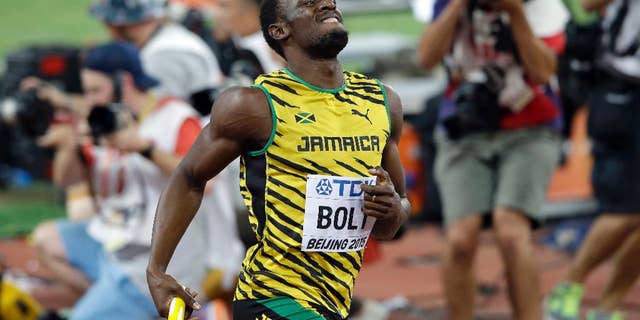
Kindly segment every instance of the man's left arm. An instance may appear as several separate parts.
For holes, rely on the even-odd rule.
[[[381,240],[389,240],[393,238],[398,230],[408,218],[411,210],[409,201],[406,196],[405,174],[400,159],[398,148],[398,143],[402,132],[403,116],[401,102],[396,92],[385,85],[391,123],[391,135],[383,152],[381,166],[370,170],[370,174],[378,176],[376,186],[361,185],[365,193],[364,214],[378,218],[371,233],[374,237]]]
[[[557,58],[554,52],[546,46],[544,42],[535,36],[530,25],[528,23],[522,0],[499,0],[495,5],[496,8],[501,9],[509,14],[512,31],[521,62],[527,76],[536,84],[547,84],[556,73],[557,65]]]

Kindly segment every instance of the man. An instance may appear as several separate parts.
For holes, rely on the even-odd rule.
[[[200,202],[204,183],[237,157],[242,156],[241,190],[251,213],[250,221],[259,243],[249,249],[244,260],[234,304],[234,319],[344,319],[347,315],[368,234],[390,240],[407,217],[410,209],[404,193],[405,185],[397,148],[402,122],[401,103],[394,91],[376,81],[354,73],[344,72],[336,57],[349,39],[342,23],[342,17],[333,0],[267,0],[261,6],[261,22],[265,39],[288,62],[288,68],[258,78],[253,88],[231,88],[218,97],[212,110],[214,121],[205,129],[173,175],[158,205],[151,256],[147,271],[150,289],[160,315],[166,316],[171,298],[179,295],[193,309],[200,308],[192,296],[165,271],[176,244],[185,231]]]
[[[619,309],[624,298],[637,279],[640,271],[640,204],[637,195],[640,190],[640,173],[638,166],[640,151],[640,137],[638,111],[640,104],[640,21],[640,1],[634,0],[589,0],[583,2],[585,9],[598,12],[606,11],[603,23],[604,33],[596,63],[600,67],[594,89],[588,101],[589,110],[588,131],[593,143],[594,163],[592,177],[594,195],[597,200],[601,214],[592,225],[563,282],[554,287],[547,301],[546,318],[566,320],[579,319],[581,301],[584,291],[584,284],[589,274],[612,255],[617,255],[611,275],[595,309],[587,312],[587,320],[624,319]]]
[[[265,74],[281,69],[284,65],[282,58],[277,55],[268,45],[262,35],[259,16],[260,8],[260,0],[219,0],[215,2],[216,32],[219,41],[225,41],[227,37],[231,37],[232,40],[237,47],[248,50],[254,54],[259,62]]]
[[[83,297],[74,305],[71,319],[155,319],[155,309],[147,291],[143,266],[148,259],[154,208],[167,179],[200,131],[199,119],[191,106],[177,99],[158,99],[147,91],[159,83],[144,72],[135,47],[122,41],[99,46],[88,51],[82,70],[81,77],[86,99],[94,107],[88,118],[92,133],[101,146],[81,145],[73,126],[69,124],[53,125],[40,141],[40,145],[54,147],[56,151],[53,166],[54,181],[59,185],[64,186],[84,181],[90,183],[99,213],[88,223],[64,221],[46,223],[36,230],[34,238],[46,266],[56,275],[59,283]],[[190,285],[198,285],[204,275],[204,264],[200,254],[190,250],[204,250],[204,226],[200,223],[191,228],[191,232],[180,245],[180,257],[171,267],[177,273],[181,274]]]
[[[560,148],[558,134],[550,127],[559,118],[559,111],[543,86],[549,82],[556,70],[556,55],[563,46],[563,30],[567,15],[559,0],[502,0],[496,1],[439,0],[431,2],[432,22],[424,31],[418,47],[418,58],[424,67],[431,68],[447,57],[452,79],[448,92],[440,109],[440,122],[436,137],[437,146],[435,172],[443,203],[446,236],[442,272],[449,319],[472,319],[476,289],[473,268],[484,217],[491,218],[499,250],[505,265],[511,305],[516,319],[535,320],[542,318],[539,274],[533,252],[531,225],[539,216],[549,180],[558,160]]]
[[[165,0],[95,0],[89,12],[104,23],[108,29],[112,38],[131,42],[139,48],[144,69],[152,76],[160,81],[160,85],[153,91],[159,97],[170,96],[180,98],[190,102],[202,115],[209,115],[211,104],[211,90],[222,84],[223,78],[217,60],[212,52],[203,40],[182,26],[168,21],[166,17],[167,5]]]

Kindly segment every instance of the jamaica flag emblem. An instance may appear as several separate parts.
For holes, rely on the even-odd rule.
[[[295,115],[295,117],[296,123],[300,124],[304,124],[315,123],[316,121],[315,115],[311,113],[302,112]]]

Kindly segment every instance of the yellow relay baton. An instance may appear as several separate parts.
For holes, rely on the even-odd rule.
[[[168,316],[168,320],[184,320],[185,316],[185,302],[179,297],[175,297],[171,300],[170,307]]]

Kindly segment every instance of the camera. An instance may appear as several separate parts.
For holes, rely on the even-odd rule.
[[[494,66],[485,66],[480,73],[478,79],[471,80],[463,82],[454,92],[453,97],[453,101],[455,104],[455,112],[450,116],[443,120],[443,124],[449,137],[454,140],[459,139],[467,135],[475,133],[497,131],[500,125],[501,109],[498,100],[499,93],[503,86],[502,74],[498,67]]]
[[[0,119],[3,123],[18,129],[28,137],[35,138],[43,135],[47,130],[54,116],[54,108],[47,102],[38,98],[37,89],[33,88],[25,91],[19,91],[15,94],[0,101]]]
[[[123,104],[117,103],[113,103],[108,105],[104,105],[94,106],[91,110],[88,117],[88,122],[92,135],[96,140],[101,137],[111,134],[127,126],[124,116],[127,109]]]

